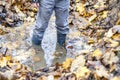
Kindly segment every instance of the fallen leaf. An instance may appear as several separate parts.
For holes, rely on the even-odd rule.
[[[99,48],[97,49],[93,52],[93,57],[97,57],[95,58],[100,59],[102,57],[103,53]]]
[[[34,56],[36,57],[33,57],[33,61],[36,62],[40,61],[40,58],[38,56]]]
[[[94,20],[95,20],[95,19],[97,16],[97,14],[92,15],[91,17],[89,17],[88,21],[91,22]]]
[[[105,67],[101,65],[101,66],[96,67],[95,73],[100,77],[103,77],[108,78],[109,75],[108,72]]]
[[[80,3],[79,2],[76,6],[76,11],[77,11],[81,14],[85,11],[84,4]]]
[[[101,16],[102,18],[106,18],[108,14],[109,11],[103,11],[103,14]]]
[[[82,68],[85,64],[85,57],[83,55],[79,55],[81,56],[76,57],[76,59],[72,61],[72,62],[70,70],[72,72],[76,72],[76,70],[81,66]]]
[[[116,25],[120,25],[120,19],[118,19],[118,22],[117,20]]]
[[[119,42],[115,41],[111,39],[108,40],[111,42],[110,47],[115,47],[119,46]]]
[[[0,28],[0,35],[3,35],[9,33]]]
[[[109,30],[106,34],[105,32],[105,36],[110,38],[111,37],[115,34],[115,30],[114,32],[112,28],[110,29]]]
[[[115,34],[111,37],[115,40],[120,41],[120,34]]]
[[[109,80],[120,80],[120,77],[115,77],[111,79]]]
[[[41,77],[37,79],[39,80],[47,80],[49,79],[45,76],[41,76]]]
[[[83,79],[88,77],[90,74],[90,70],[85,67],[79,67],[75,73],[78,79],[80,78],[84,78]]]
[[[67,58],[65,62],[63,62],[62,66],[65,70],[66,69],[70,68],[72,61],[72,59],[71,58]]]

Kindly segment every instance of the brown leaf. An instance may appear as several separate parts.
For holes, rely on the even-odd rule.
[[[0,35],[3,35],[9,33],[0,28]]]
[[[113,39],[119,41],[120,41],[120,34],[116,34],[112,36]]]

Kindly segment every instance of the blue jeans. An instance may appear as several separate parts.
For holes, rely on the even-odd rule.
[[[51,16],[53,12],[54,11],[55,11],[55,15],[56,19],[55,24],[56,22],[57,33],[60,34],[67,34],[69,31],[68,20],[69,10],[70,0],[39,0],[39,6],[40,4],[39,8],[39,11],[37,15],[36,23],[33,31],[33,38],[36,39],[38,40],[36,41],[42,41],[43,37],[45,31],[48,26],[49,21]]]

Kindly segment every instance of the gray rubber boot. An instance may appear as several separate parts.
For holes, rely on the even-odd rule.
[[[65,46],[66,34],[63,34],[57,33],[57,42],[60,44],[58,45]]]

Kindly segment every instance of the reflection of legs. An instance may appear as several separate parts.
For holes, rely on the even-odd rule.
[[[67,34],[69,30],[68,22],[68,18],[69,10],[68,12],[69,4],[69,0],[63,0],[59,1],[61,0],[56,0],[55,9],[56,22],[57,34],[57,40],[60,45],[63,45],[65,43],[66,35]]]
[[[54,5],[53,6],[53,1],[49,0],[42,0],[40,1],[40,5],[39,12],[38,13],[36,22],[35,27],[33,31],[33,33],[32,42],[36,45],[40,45],[43,38],[44,33],[46,28],[47,28],[50,17],[53,11]]]
[[[44,67],[46,66],[46,62],[44,58],[44,53],[42,47],[35,45],[33,46],[35,50],[35,54],[36,53],[33,57],[33,61],[32,59],[33,63],[33,69],[34,71]]]

